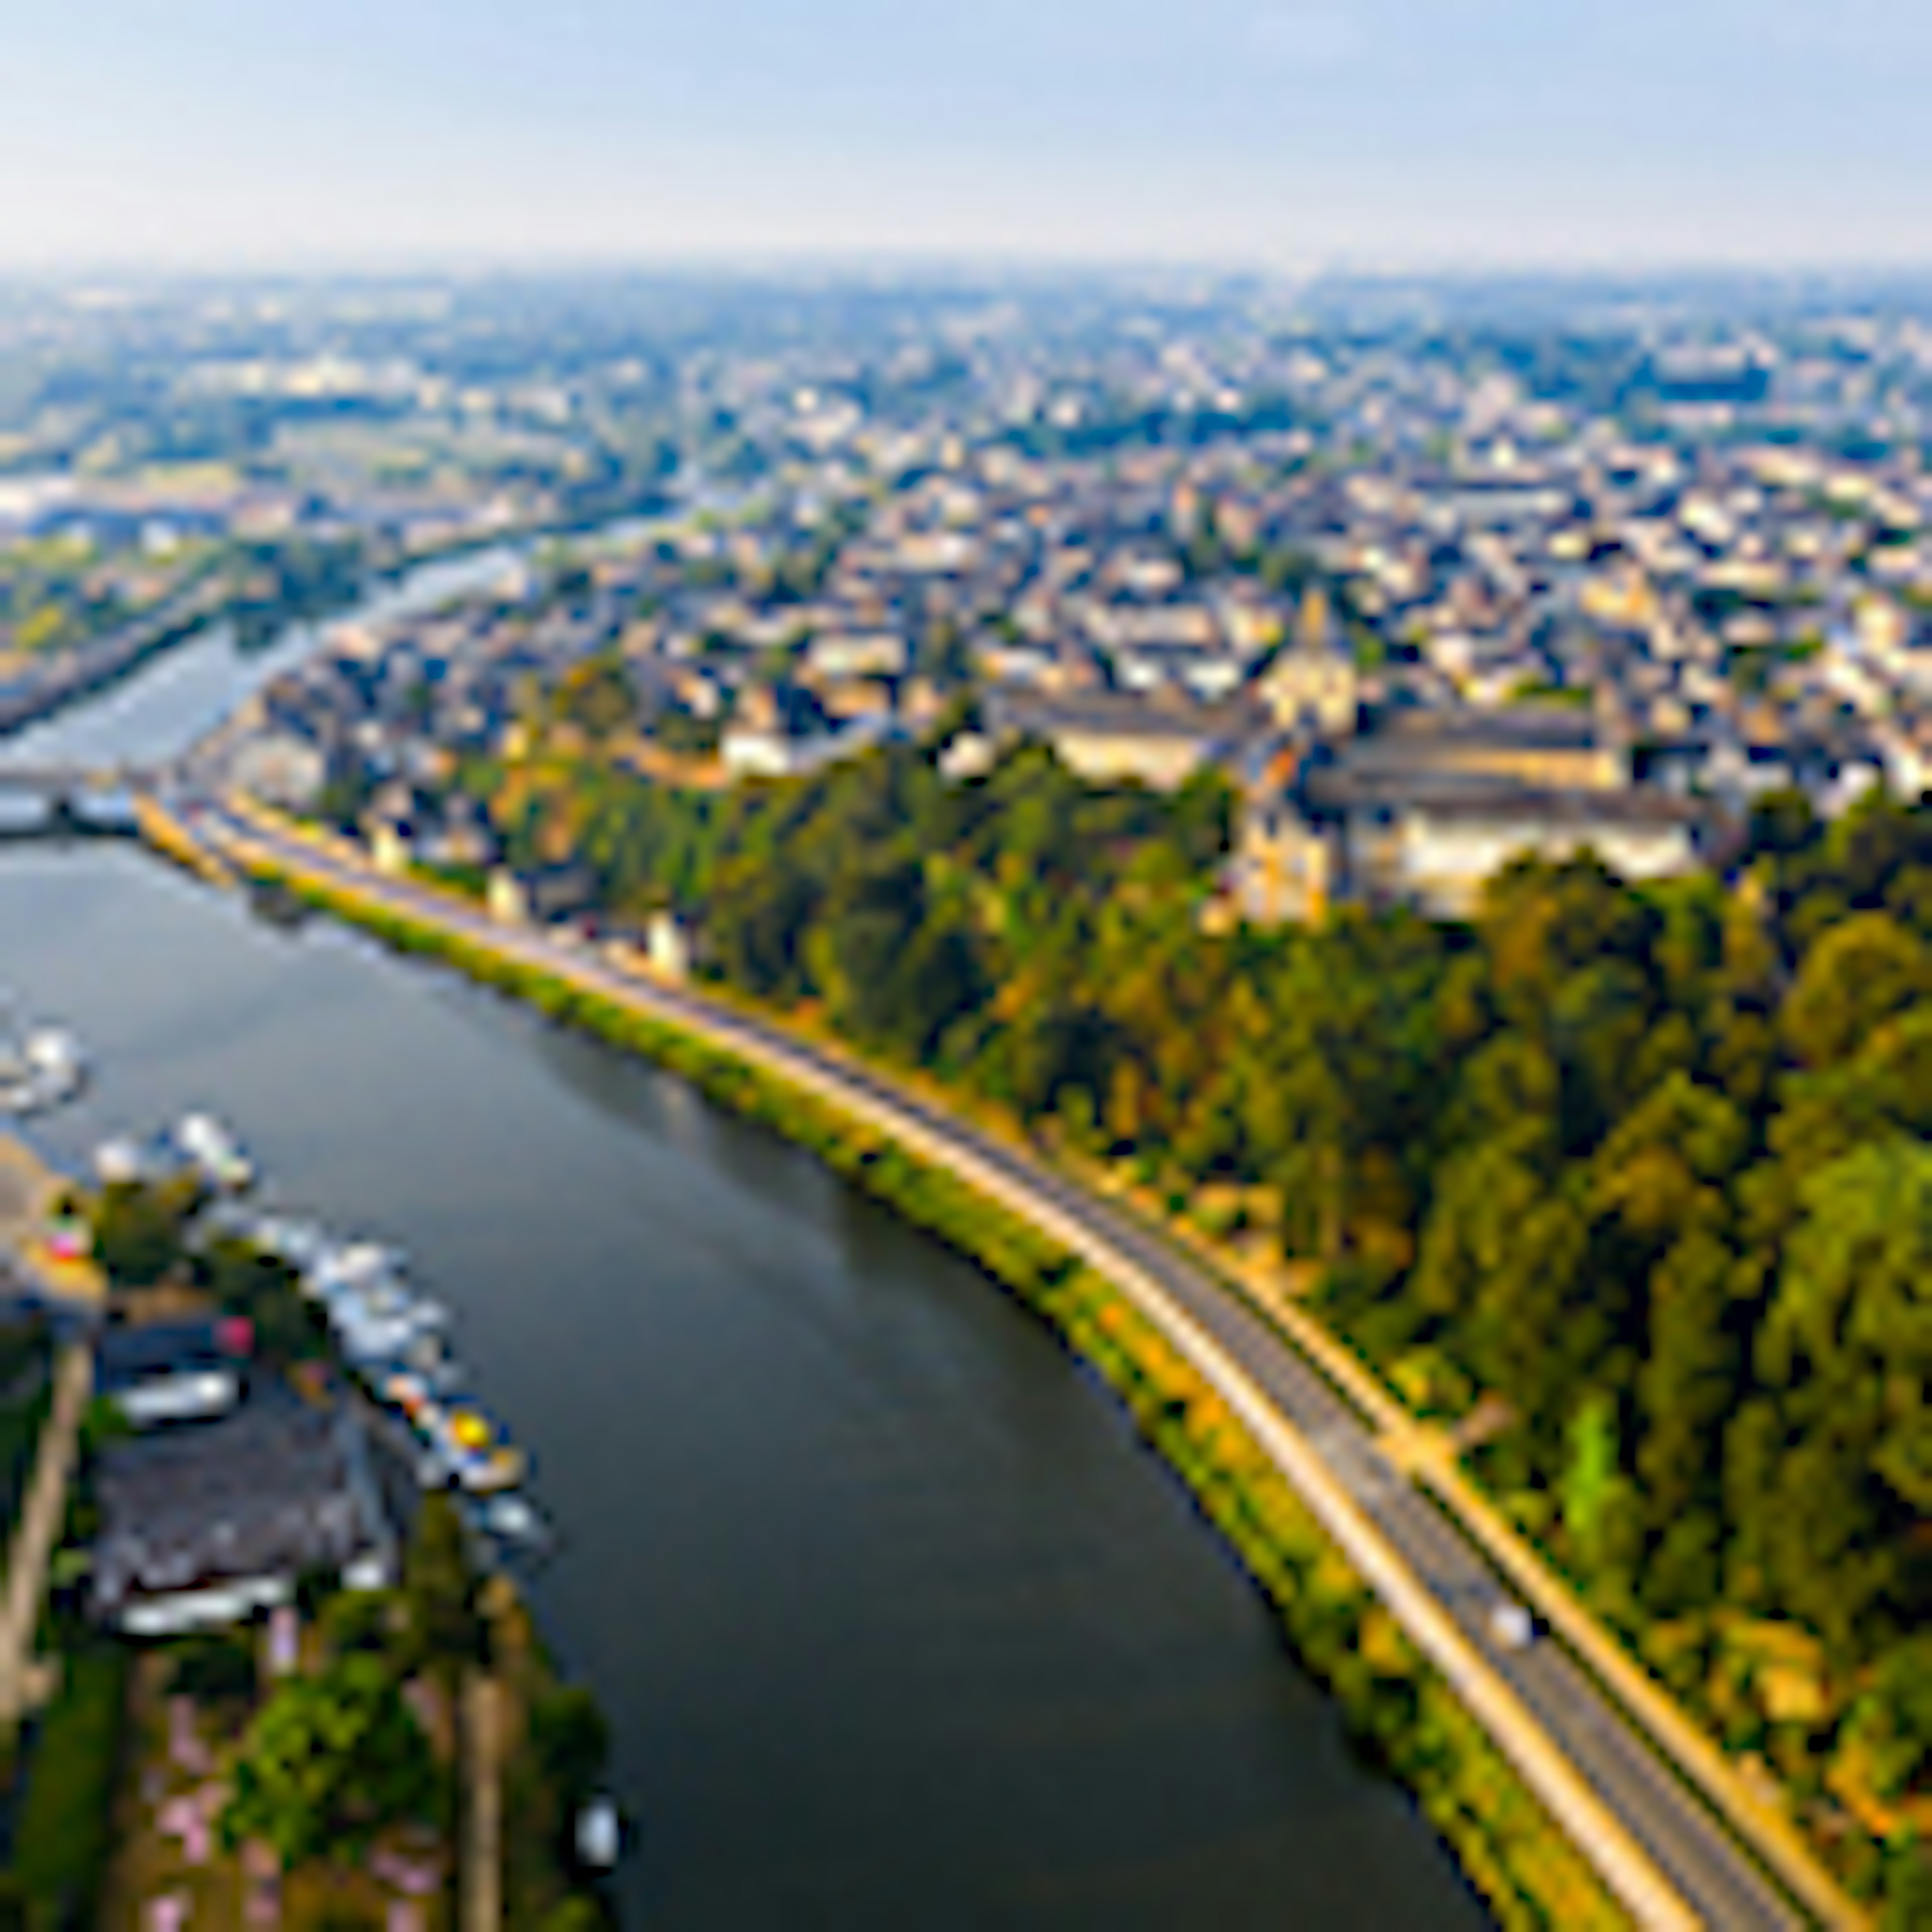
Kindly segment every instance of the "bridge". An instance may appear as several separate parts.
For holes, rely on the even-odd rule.
[[[117,790],[133,791],[152,790],[165,776],[164,766],[129,762],[88,764],[77,763],[13,764],[0,758],[0,792],[30,792],[44,796],[76,796]]]
[[[132,828],[136,800],[159,788],[166,778],[166,767],[131,762],[11,764],[0,760],[0,832],[76,827],[83,830],[123,830]],[[12,801],[24,802],[30,809],[24,812]]]

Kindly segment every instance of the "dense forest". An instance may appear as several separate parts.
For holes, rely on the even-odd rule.
[[[1037,747],[1012,749],[984,779],[949,783],[926,752],[899,748],[802,778],[704,793],[652,785],[568,732],[519,765],[475,770],[520,859],[586,861],[615,914],[674,905],[700,933],[707,970],[752,996],[812,1010],[860,1046],[934,1070],[1088,1156],[1128,1163],[1180,1210],[1310,1262],[1314,1301],[1418,1409],[1484,1423],[1472,1465],[1512,1514],[1727,1744],[1774,1767],[1850,1883],[1918,1924],[1932,1826],[1932,808],[1873,802],[1826,827],[1794,796],[1761,806],[1736,874],[1634,890],[1589,860],[1505,872],[1468,926],[1344,911],[1321,930],[1214,932],[1202,916],[1226,838],[1230,797],[1211,779],[1170,796],[1084,787]]]

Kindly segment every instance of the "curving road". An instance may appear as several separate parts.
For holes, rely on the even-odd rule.
[[[1312,1447],[1325,1475],[1400,1560],[1374,1580],[1414,1633],[1447,1625],[1454,1635],[1429,1648],[1476,1711],[1497,1678],[1514,1698],[1490,1699],[1492,1732],[1641,1920],[1724,1928],[1786,1928],[1808,1923],[1568,1652],[1550,1640],[1510,1652],[1492,1640],[1487,1616],[1500,1592],[1495,1574],[1452,1521],[1385,1456],[1375,1432],[1282,1334],[1222,1282],[1076,1183],[863,1068],[710,998],[620,969],[586,948],[514,928],[308,839],[296,839],[203,796],[171,800],[174,818],[201,844],[249,866],[250,854],[460,936],[697,1034],[850,1106],[941,1159],[1074,1246],[1151,1310],[1240,1411],[1258,1400]],[[1600,1811],[1562,1809],[1562,1777],[1583,1786]],[[1538,1781],[1538,1751],[1562,1760],[1559,1776]],[[1309,1473],[1276,1454],[1286,1472],[1307,1493]]]

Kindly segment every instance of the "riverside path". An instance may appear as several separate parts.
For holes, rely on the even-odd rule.
[[[92,1390],[92,1354],[86,1341],[75,1341],[64,1347],[56,1370],[53,1400],[41,1431],[35,1466],[8,1553],[4,1594],[0,1594],[0,1731],[10,1730],[41,1702],[52,1684],[50,1667],[34,1658],[34,1649],[49,1562],[64,1516],[69,1480],[78,1453],[80,1427]]]
[[[172,802],[177,830],[244,871],[279,872],[486,949],[710,1042],[872,1123],[1036,1223],[1100,1270],[1149,1312],[1243,1419],[1551,1812],[1641,1924],[1733,1928],[1864,1922],[1820,1870],[1800,1886],[1803,1910],[1772,1882],[1691,1786],[1562,1646],[1546,1640],[1514,1652],[1494,1644],[1488,1619],[1499,1588],[1494,1574],[1457,1526],[1387,1456],[1371,1426],[1273,1324],[1206,1270],[1065,1175],[910,1094],[885,1076],[710,996],[622,970],[586,949],[527,928],[507,927],[452,897],[372,870],[346,844],[302,835],[237,805],[201,797]]]

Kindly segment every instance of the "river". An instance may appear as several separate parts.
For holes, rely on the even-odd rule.
[[[97,1138],[208,1105],[234,1121],[264,1163],[272,1198],[403,1246],[425,1285],[451,1304],[476,1388],[530,1449],[563,1545],[536,1588],[539,1613],[565,1657],[594,1682],[614,1722],[616,1779],[641,1825],[620,1886],[627,1924],[688,1927],[1459,1927],[1483,1916],[1413,1805],[1352,1756],[1332,1708],[1284,1653],[1265,1607],[1100,1388],[974,1269],[758,1130],[715,1111],[682,1083],[326,922],[292,925],[194,883],[130,846],[12,844],[0,856],[0,978],[28,1013],[74,1024],[98,1060],[84,1100],[37,1128],[50,1153],[76,1164]],[[154,756],[176,749],[266,671],[308,647],[302,633],[246,660],[218,628],[77,712],[22,734],[8,756]]]

